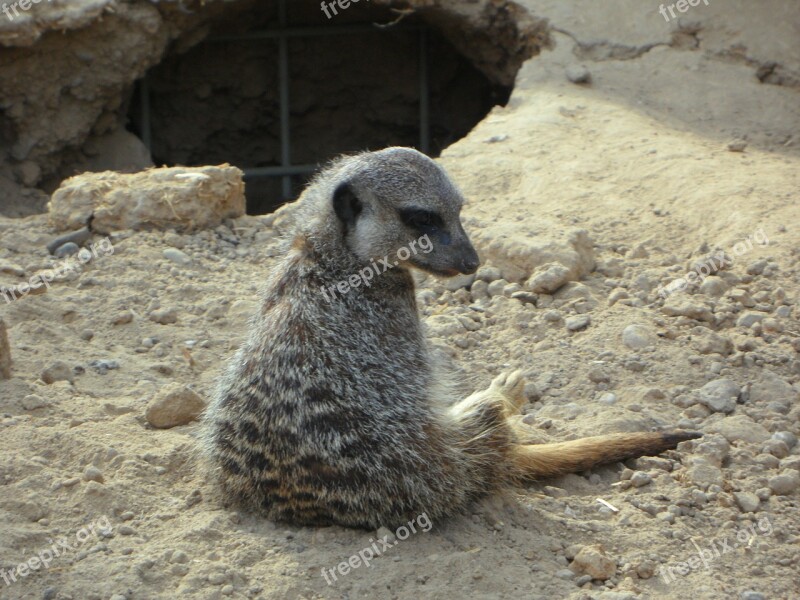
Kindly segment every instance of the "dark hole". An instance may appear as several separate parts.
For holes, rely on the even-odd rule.
[[[229,163],[245,169],[281,166],[279,43],[277,39],[227,39],[245,33],[280,28],[274,4],[216,22],[210,37],[183,53],[173,52],[147,74],[151,148],[155,164],[192,166]],[[398,145],[420,148],[420,92],[421,20],[408,18],[396,27],[313,37],[292,36],[288,41],[291,164],[317,166],[339,154]],[[511,89],[493,84],[434,29],[425,28],[430,115],[428,155],[437,156],[443,149],[467,134],[495,105],[507,103]],[[327,32],[336,28],[392,22],[398,14],[376,9],[365,2],[354,4],[329,20],[321,13],[319,2],[291,2],[287,27],[321,28]],[[246,177],[248,213],[266,214],[299,194],[312,173],[291,174],[291,195],[284,197],[282,177]],[[141,82],[130,107],[130,130],[145,139]]]

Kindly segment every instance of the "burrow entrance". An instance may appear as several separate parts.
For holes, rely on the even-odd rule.
[[[433,156],[468,133],[495,106],[507,103],[512,86],[492,81],[446,39],[439,27],[428,24],[421,15],[400,12],[363,1],[327,18],[317,0],[253,4],[246,10],[211,22],[205,39],[182,52],[177,46],[139,82],[129,109],[129,129],[138,135],[150,149],[156,165],[203,165],[229,162],[246,172],[248,213],[269,213],[298,194],[317,167],[338,154],[398,145],[415,147]]]

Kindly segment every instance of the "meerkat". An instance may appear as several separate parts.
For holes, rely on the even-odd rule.
[[[203,444],[228,499],[260,511],[270,519],[304,525],[338,525],[369,529],[403,523],[425,512],[433,521],[464,512],[471,502],[508,484],[585,470],[597,464],[661,452],[700,434],[681,431],[613,434],[545,445],[520,444],[518,426],[512,418],[524,403],[524,379],[520,371],[500,374],[488,388],[462,399],[454,396],[451,376],[442,369],[427,345],[416,303],[411,268],[443,277],[476,272],[479,258],[460,221],[463,196],[438,163],[410,148],[390,148],[338,159],[316,177],[297,202],[282,258],[267,278],[261,306],[250,325],[250,334],[231,364],[204,416]],[[426,236],[433,247],[429,252],[399,252]],[[372,270],[373,277],[357,286],[352,276]]]

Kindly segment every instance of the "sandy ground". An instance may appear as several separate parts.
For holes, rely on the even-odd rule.
[[[197,460],[195,424],[157,431],[144,418],[145,405],[172,381],[190,386],[206,399],[258,302],[258,288],[275,255],[281,219],[249,216],[199,235],[120,232],[109,237],[114,249],[43,293],[0,304],[11,342],[13,378],[0,381],[0,598],[92,599],[209,598],[554,598],[614,600],[662,598],[800,598],[800,445],[800,324],[798,320],[800,221],[800,96],[797,87],[759,82],[758,63],[780,59],[792,73],[800,44],[798,16],[776,1],[761,9],[739,2],[691,7],[693,24],[675,35],[653,5],[645,13],[638,2],[619,2],[604,12],[583,3],[527,2],[522,4],[553,22],[556,47],[525,64],[508,108],[494,110],[470,135],[447,150],[441,159],[469,198],[464,218],[486,261],[477,281],[421,281],[419,306],[436,344],[450,354],[477,389],[503,369],[524,368],[531,382],[524,418],[535,441],[560,440],[598,433],[680,425],[707,434],[673,452],[514,489],[476,504],[471,512],[391,543],[382,555],[328,584],[321,573],[373,545],[377,532],[292,527],[226,509]],[[56,263],[44,248],[55,235],[42,215],[18,220],[0,219],[0,284],[15,284]],[[539,293],[533,303],[510,297],[550,252],[565,262],[594,262],[594,270],[552,294]],[[658,289],[681,277],[720,249],[726,252],[725,269],[661,299]],[[587,575],[572,561],[582,549],[597,570]],[[570,83],[582,65],[591,74],[592,84]],[[174,262],[177,248],[191,260]]]

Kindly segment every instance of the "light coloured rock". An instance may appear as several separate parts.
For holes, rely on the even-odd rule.
[[[531,224],[505,221],[470,231],[474,242],[483,257],[500,269],[507,280],[514,281],[529,280],[526,289],[538,293],[550,293],[568,281],[575,281],[591,272],[595,267],[593,244],[586,230],[573,230],[565,232],[558,225],[542,220],[537,220],[536,231],[531,233]],[[549,271],[551,272],[539,280],[530,280],[531,276]]]
[[[790,494],[800,487],[800,472],[793,470],[787,470],[782,473],[769,479],[768,484],[769,487],[775,495],[785,495]]]
[[[754,421],[749,417],[745,415],[734,415],[726,418],[709,426],[708,431],[712,433],[718,433],[725,437],[729,442],[738,442],[761,443],[769,439],[770,435],[769,431],[762,425]]]
[[[741,327],[745,327],[749,328],[756,323],[760,322],[767,316],[763,313],[752,311],[745,311],[737,318],[736,325]]]
[[[9,379],[11,376],[11,367],[12,363],[11,356],[10,345],[8,340],[6,326],[4,321],[0,318],[0,379]]]
[[[167,248],[162,253],[164,257],[172,262],[181,266],[187,266],[192,263],[192,259],[186,254],[180,250],[175,248]]]
[[[742,512],[748,513],[757,511],[760,505],[760,500],[756,494],[749,492],[734,492],[733,495],[736,502]]]
[[[153,169],[133,174],[121,174],[113,172],[87,173],[67,179],[53,195],[48,207],[50,225],[60,231],[84,227],[91,220],[92,231],[106,234],[116,231],[128,229],[138,230],[172,228],[183,231],[192,231],[216,227],[225,219],[240,217],[245,213],[244,186],[241,169],[227,165],[191,168],[183,167]]]
[[[728,379],[718,379],[705,384],[699,391],[699,402],[714,412],[732,413],[735,410],[737,399],[740,393],[740,388],[736,383]]]
[[[713,315],[708,307],[704,305],[692,302],[680,295],[669,296],[661,310],[666,316],[684,316],[695,320],[711,322],[714,320]]]
[[[622,340],[624,345],[631,349],[642,349],[654,345],[657,338],[655,334],[647,326],[638,324],[632,324],[625,327],[622,333]]]
[[[584,329],[590,325],[592,319],[587,315],[580,315],[578,316],[570,317],[565,320],[566,328],[570,331],[579,331]]]
[[[181,384],[173,382],[160,390],[150,402],[146,408],[145,417],[150,424],[157,428],[169,428],[186,424],[198,418],[206,406],[205,402],[196,392]]]
[[[585,574],[589,575],[594,579],[605,581],[613,576],[616,572],[616,562],[607,556],[605,551],[601,545],[584,546],[576,555],[570,567],[577,574]]]
[[[44,399],[37,395],[33,394],[29,394],[22,398],[22,405],[25,410],[37,410],[35,409],[46,407],[47,403]]]
[[[698,327],[695,332],[695,336],[692,341],[692,346],[701,354],[720,354],[727,357],[733,350],[733,343],[730,339],[704,327]]]
[[[71,384],[74,380],[74,377],[72,369],[66,362],[58,360],[53,363],[42,372],[41,379],[47,384],[51,384],[60,381],[69,381]]]

